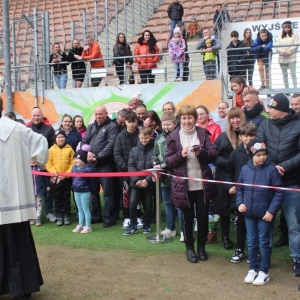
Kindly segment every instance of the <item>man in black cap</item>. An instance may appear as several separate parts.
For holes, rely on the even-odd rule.
[[[284,187],[291,188],[300,189],[299,181],[300,175],[300,122],[299,115],[293,110],[289,109],[289,99],[283,94],[276,94],[268,101],[269,113],[270,119],[263,120],[258,129],[257,138],[264,140],[266,144],[269,157],[275,165],[282,179]],[[300,276],[300,225],[299,221],[300,217],[300,194],[292,191],[285,191],[285,194],[282,206],[283,211],[287,221],[289,238],[289,245],[292,257],[294,261],[294,276]]]

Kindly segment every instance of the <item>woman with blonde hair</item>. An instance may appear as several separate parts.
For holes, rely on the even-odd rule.
[[[227,166],[228,159],[232,151],[236,149],[241,142],[239,138],[239,128],[245,121],[245,117],[243,112],[239,107],[234,107],[228,110],[227,119],[226,131],[219,135],[215,142],[215,146],[218,154],[217,159],[214,164],[217,168],[215,176],[216,180],[225,180],[226,175],[225,170]],[[228,192],[223,184],[218,184],[218,196],[213,199],[214,213],[220,214],[220,224],[223,243],[226,250],[232,248],[233,244],[229,237],[230,227],[230,213],[233,208],[235,204],[231,202],[231,198]]]

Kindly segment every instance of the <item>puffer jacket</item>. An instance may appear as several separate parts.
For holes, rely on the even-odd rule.
[[[157,68],[157,64],[155,64],[159,61],[160,57],[158,56],[150,56],[146,57],[137,57],[136,60],[138,63],[138,69],[148,69]],[[151,52],[147,43],[148,42],[142,41],[142,44],[138,44],[135,49],[134,54],[134,56],[143,56],[148,55],[159,54],[159,50],[156,44],[154,47],[154,51]]]
[[[299,115],[294,110],[290,110],[288,115],[283,118],[274,120],[270,119],[264,120],[260,125],[256,137],[263,140],[266,144],[269,157],[274,164],[282,166],[285,170],[285,175],[281,177],[284,186],[288,186],[296,184],[299,184],[300,180],[300,123]]]
[[[66,144],[70,145],[72,148],[74,152],[76,152],[76,148],[79,142],[81,142],[82,138],[81,134],[75,128],[73,131],[72,129],[69,133],[65,132],[66,134]],[[61,130],[63,130],[62,128]]]
[[[117,59],[117,57],[121,57],[132,56],[131,48],[130,48],[129,44],[126,43],[124,47],[123,45],[119,43],[114,46],[113,51],[114,58],[113,63],[117,66],[123,66],[124,64],[124,59]],[[125,59],[125,63],[127,63],[129,62],[131,66],[133,63],[133,58],[131,57],[132,58],[127,58]]]
[[[269,62],[269,53],[272,52],[273,42],[273,37],[272,33],[268,31],[268,37],[266,41],[262,41],[260,37],[260,34],[258,33],[257,37],[253,42],[250,48],[250,53],[253,53],[256,60],[257,59],[263,59],[265,64]],[[267,45],[264,47],[262,47],[262,45]]]
[[[182,157],[182,147],[180,140],[179,132],[181,128],[179,127],[172,131],[167,137],[166,141],[167,149],[166,147],[165,161],[168,166],[173,169],[173,174],[180,177],[173,178],[171,188],[171,201],[174,206],[180,208],[190,208],[188,196],[188,184],[186,179],[178,178],[187,176],[187,164],[186,157]],[[211,170],[208,164],[215,162],[217,155],[214,146],[209,137],[210,135],[208,131],[202,128],[196,127],[198,137],[200,144],[203,148],[198,157],[203,179],[213,179]],[[207,201],[211,200],[217,193],[216,183],[202,182],[205,199]]]
[[[169,42],[168,48],[169,50],[169,54],[171,58],[171,62],[181,62],[185,61],[185,54],[184,56],[185,48],[185,40],[182,38],[181,37],[177,43],[176,40],[177,40],[176,38],[172,38]]]
[[[94,177],[95,178],[85,177],[75,177],[73,178],[73,182],[72,184],[74,192],[82,192],[80,193],[87,192],[91,192],[92,194],[97,191],[98,187],[98,179]],[[91,173],[95,172],[95,169],[88,164],[85,164],[83,167],[79,168],[78,167],[74,165],[72,169],[72,173],[80,174],[81,173]]]
[[[41,134],[47,139],[48,145],[48,150],[55,142],[55,132],[50,123],[48,126],[48,123],[44,123],[44,121],[36,125],[31,122],[30,122],[25,125],[30,128],[35,132]],[[46,121],[48,121],[47,118]]]
[[[54,144],[49,150],[49,159],[46,165],[46,170],[50,173],[71,173],[74,163],[74,152],[71,146],[67,144],[63,147],[61,149],[58,145]]]
[[[253,123],[258,127],[259,127],[260,123],[267,118],[268,120],[269,116],[268,113],[264,111],[263,106],[259,101],[251,110],[246,110],[246,108],[244,108],[244,113],[246,118],[246,122]]]
[[[144,171],[142,170],[148,169],[153,167],[152,157],[153,153],[153,143],[149,143],[146,145],[144,145],[139,142],[138,142],[136,147],[135,147],[130,151],[128,163],[128,171],[131,172]],[[131,176],[130,179],[130,187],[132,187],[140,189],[145,189],[154,188],[154,183],[150,174],[147,176]],[[136,182],[140,180],[144,180],[144,179],[148,182],[148,186],[146,188],[142,188],[136,185]]]
[[[128,164],[129,154],[132,149],[132,148],[137,146],[139,131],[137,130],[133,133],[129,134],[126,128],[124,128],[118,135],[115,141],[114,148],[114,159],[116,166],[117,171],[126,172],[128,169]],[[130,136],[130,135],[134,135],[133,136],[134,143],[132,143]]]
[[[210,140],[211,140],[213,144],[217,138],[222,132],[221,127],[217,124],[215,122],[212,118],[209,118],[208,120],[209,124],[204,128],[209,131],[210,135]],[[203,128],[199,122],[197,122],[196,125]]]
[[[156,163],[156,165],[160,165],[161,169],[163,169],[165,173],[170,173],[170,169],[166,163],[165,161],[166,145],[166,138],[170,132],[167,132],[163,131],[160,135],[156,137],[154,147],[152,161]],[[167,187],[171,187],[172,177],[170,176],[162,175],[161,180],[161,185]]]
[[[184,12],[184,8],[183,7],[180,3],[175,3],[175,2],[170,4],[167,11],[168,15],[168,17],[172,20],[181,20],[183,16]]]
[[[284,191],[264,188],[260,187],[244,186],[237,186],[237,192],[236,205],[237,209],[242,203],[247,207],[247,211],[243,215],[250,218],[262,219],[268,210],[274,217],[282,205],[284,195]],[[282,187],[282,182],[278,170],[274,167],[270,160],[267,159],[263,165],[258,167],[253,165],[252,161],[250,161],[242,168],[239,179],[239,182],[247,184],[253,184],[260,185]]]
[[[47,189],[47,187],[50,187],[50,177],[48,176],[36,175],[32,175],[33,180],[34,194],[35,195],[43,195],[46,193]],[[47,172],[39,166],[37,165],[31,165],[31,169],[32,171],[36,171]]]
[[[88,144],[92,153],[96,155],[97,162],[97,166],[101,166],[108,165],[114,163],[113,156],[113,147],[117,136],[119,132],[118,126],[108,117],[107,117],[106,121],[99,125],[96,121],[88,126],[85,136],[82,140],[82,144]]]

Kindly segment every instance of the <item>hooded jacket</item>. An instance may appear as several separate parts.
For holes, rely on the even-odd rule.
[[[265,119],[260,125],[256,137],[263,140],[267,146],[268,156],[275,165],[282,166],[285,170],[285,175],[281,177],[284,186],[299,184],[300,180],[300,122],[299,115],[295,111],[290,109],[289,114],[283,118],[274,120],[272,119]]]
[[[85,136],[82,140],[82,144],[88,144],[92,153],[96,155],[97,163],[98,166],[110,165],[114,162],[113,157],[113,147],[117,136],[119,132],[118,126],[108,117],[102,124],[98,125],[97,121],[96,121],[88,126]]]
[[[246,110],[246,108],[244,108],[244,113],[246,117],[246,122],[253,123],[258,127],[259,127],[260,123],[267,118],[268,120],[269,116],[268,113],[264,111],[263,106],[258,100],[258,103],[250,110]]]
[[[175,41],[177,40],[176,38],[172,38],[169,42],[168,46],[169,52],[169,54],[171,58],[171,62],[176,63],[185,61],[185,53],[184,55],[186,45],[185,42],[185,40],[181,37],[180,37],[178,42]]]
[[[138,142],[136,147],[135,147],[130,151],[128,163],[128,171],[131,172],[144,171],[142,170],[148,169],[153,167],[152,157],[153,153],[153,145],[155,144],[151,143],[151,142],[145,145],[144,145],[139,142]],[[150,174],[147,176],[131,176],[130,179],[130,187],[133,187],[139,189],[145,189],[154,188],[154,183]],[[148,182],[148,186],[146,188],[142,188],[136,185],[136,182],[140,180],[144,180],[144,179]]]
[[[74,192],[78,192],[82,193],[86,192],[90,192],[93,194],[98,188],[98,179],[94,177],[74,177],[73,180],[72,184]],[[91,173],[95,172],[95,169],[88,164],[85,164],[83,167],[79,168],[78,167],[74,165],[72,169],[72,173],[80,174],[81,173]]]
[[[187,158],[182,156],[182,147],[180,140],[179,132],[181,128],[179,126],[167,136],[166,143],[167,147],[165,157],[165,161],[168,166],[173,169],[173,174],[178,177],[173,178],[171,188],[171,201],[174,206],[180,208],[190,208],[188,196],[188,184],[186,179],[181,179],[180,177],[187,177]],[[202,150],[198,156],[203,179],[213,179],[211,170],[208,164],[212,163],[216,160],[217,154],[213,144],[210,140],[209,136],[210,136],[209,132],[205,129],[197,127],[196,128],[199,141],[202,146]],[[208,182],[203,182],[203,190],[206,202],[210,200],[216,195],[217,191],[216,184]]]
[[[157,64],[155,64],[159,61],[160,57],[158,56],[146,56],[144,55],[148,55],[159,54],[159,50],[156,44],[154,46],[154,50],[151,52],[147,43],[148,42],[142,41],[142,43],[137,45],[134,52],[134,56],[143,56],[145,57],[140,57],[136,57],[136,61],[138,62],[138,69],[146,69],[157,68]]]
[[[262,219],[268,210],[274,217],[280,208],[283,201],[284,194],[284,190],[277,190],[259,187],[247,186],[237,186],[237,192],[236,205],[237,209],[242,203],[247,207],[247,211],[243,215],[249,218],[255,218]],[[254,166],[252,161],[250,161],[242,168],[239,179],[239,182],[247,184],[253,184],[260,185],[282,187],[282,182],[277,169],[276,169],[268,158],[262,166]]]
[[[268,36],[266,41],[262,41],[260,37],[260,34],[258,33],[257,37],[253,42],[250,48],[250,52],[255,54],[254,55],[255,59],[263,59],[265,64],[269,62],[269,53],[272,52],[273,42],[273,37],[272,33],[268,31]],[[261,46],[263,45],[267,45],[265,47]]]

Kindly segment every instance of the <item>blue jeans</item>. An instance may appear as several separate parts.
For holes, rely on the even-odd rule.
[[[173,19],[175,20],[171,20],[171,28],[170,37],[172,38],[174,33],[174,29],[177,23],[178,24],[182,25],[182,19]]]
[[[297,192],[285,191],[282,207],[286,220],[288,229],[289,241],[289,246],[291,253],[291,257],[295,260],[300,260],[300,194]],[[299,185],[293,185],[291,186],[286,186],[289,188],[295,188],[299,189],[300,187]]]
[[[166,228],[172,231],[176,230],[175,229],[175,215],[176,211],[174,206],[171,203],[171,188],[169,187],[161,187],[162,198],[165,206],[166,220]]]
[[[99,177],[99,182],[102,187],[103,191],[103,195],[104,201],[105,202],[104,207],[103,218],[105,223],[114,223],[116,222],[114,208],[115,208],[114,197],[113,182],[113,178],[111,177]],[[113,172],[113,166],[109,165],[104,165],[106,166],[101,166],[96,168],[97,172],[101,173],[104,172]]]
[[[258,219],[250,218],[245,217],[245,221],[247,233],[248,245],[248,257],[250,264],[250,270],[253,269],[257,271],[264,271],[267,275],[269,268],[271,253],[271,249],[270,245],[271,241],[271,237],[273,233],[273,222],[267,222],[262,219]],[[260,266],[258,260],[258,250],[260,250],[261,257]]]
[[[216,61],[207,61],[206,61],[204,66],[203,64],[204,70],[204,72],[207,80],[214,79],[216,78]]]
[[[183,232],[183,225],[182,212],[180,208],[176,208],[177,215],[179,223],[180,228],[180,232]]]
[[[58,88],[61,89],[65,89],[66,87],[68,76],[68,74],[66,73],[64,74],[59,76],[55,75],[53,75],[54,77],[54,79]]]
[[[44,205],[46,214],[51,213],[53,213],[53,202],[51,192],[47,192],[44,196]]]
[[[180,73],[179,78],[183,78],[183,62],[175,62],[177,63],[173,63],[174,69],[174,79],[178,78],[177,77],[178,67],[180,71]]]
[[[84,226],[91,227],[91,215],[90,208],[89,208],[91,192],[82,192],[84,193],[78,192],[74,192],[75,200],[76,204],[78,208],[79,220],[79,224],[80,226]]]

